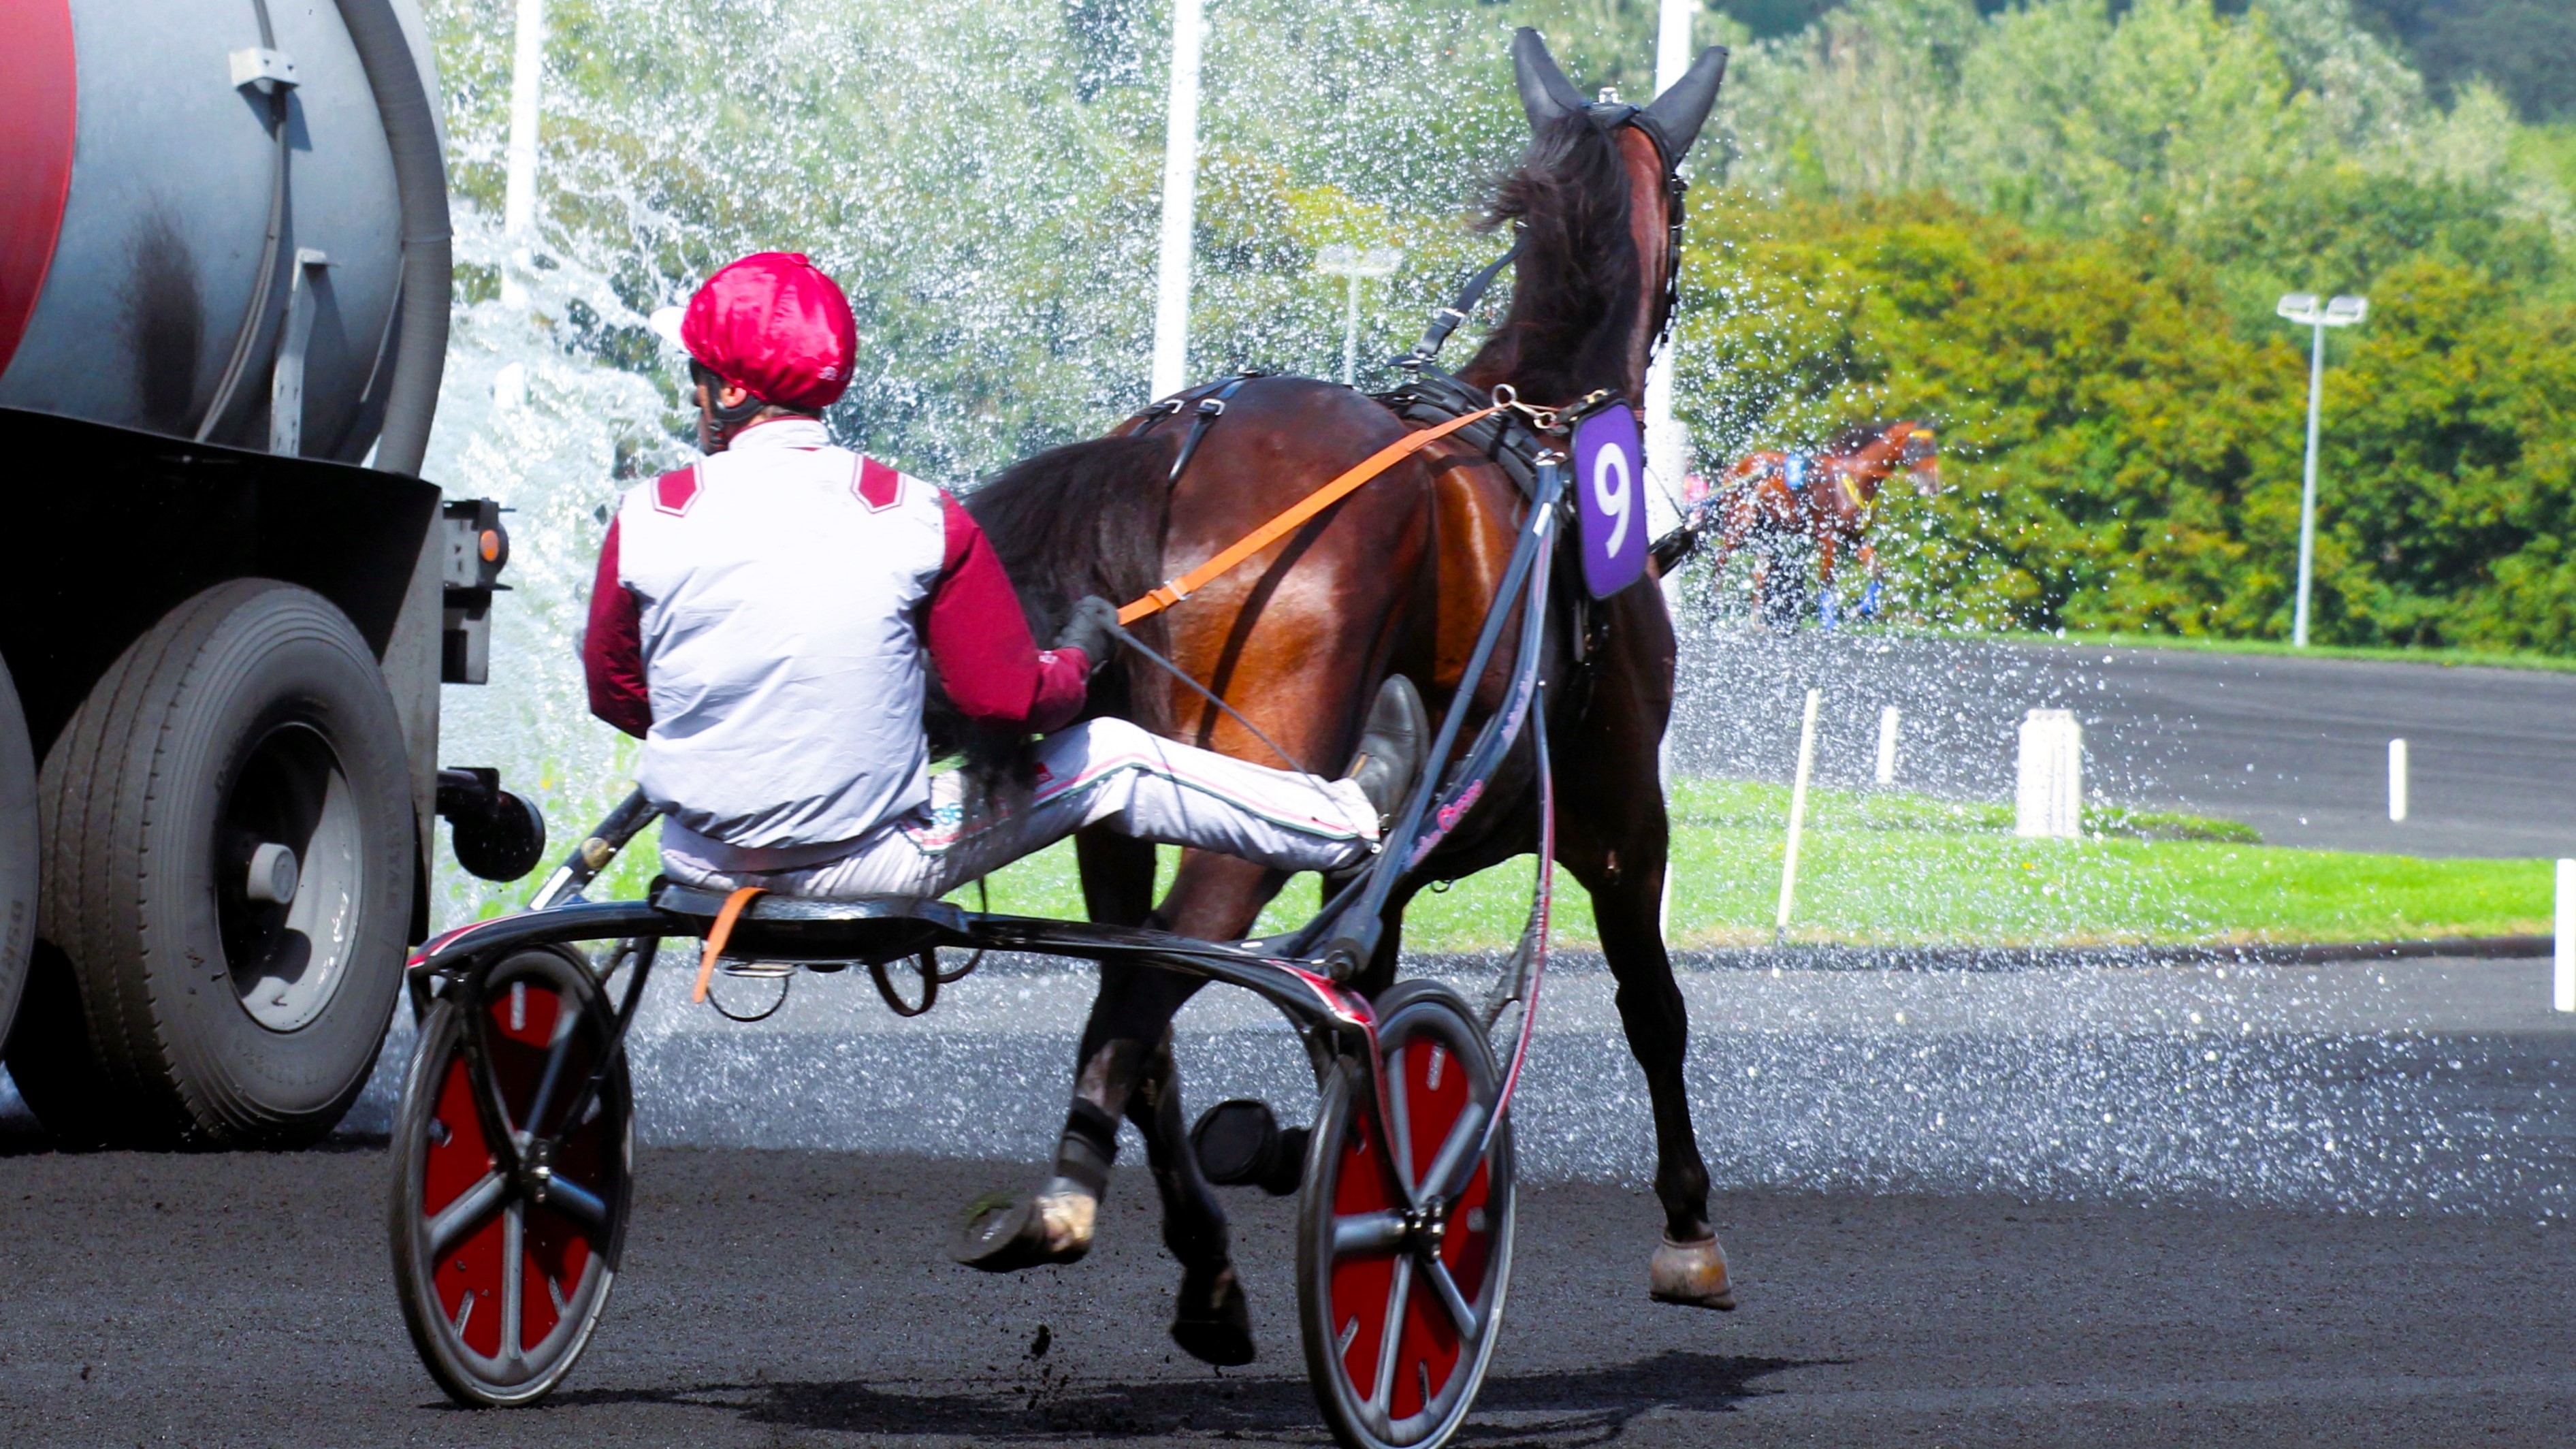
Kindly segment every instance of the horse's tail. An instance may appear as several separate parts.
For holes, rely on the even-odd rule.
[[[990,541],[1017,590],[1032,635],[1042,648],[1056,636],[1075,601],[1092,594],[1123,604],[1158,584],[1170,503],[1169,472],[1177,447],[1175,436],[1109,436],[1062,446],[1013,464],[976,487],[963,501]],[[934,687],[926,720],[937,755],[964,753],[972,764],[990,766],[1015,751],[1016,743],[981,738]],[[1124,713],[1131,696],[1125,669],[1096,675],[1089,714]],[[1138,625],[1139,637],[1159,644],[1154,620]]]

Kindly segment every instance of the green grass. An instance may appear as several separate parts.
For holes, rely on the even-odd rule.
[[[2088,810],[2088,837],[2072,842],[2015,838],[2009,808],[1899,793],[1812,791],[1790,940],[1880,945],[2185,944],[2283,943],[2536,933],[2548,929],[2551,884],[2546,861],[2428,860],[2263,846],[2245,825],[2191,816]],[[1787,787],[1747,782],[1678,781],[1673,793],[1675,879],[1668,938],[1682,948],[1768,942],[1775,908],[1787,813]],[[1417,950],[1458,951],[1505,947],[1516,937],[1527,905],[1531,863],[1524,858],[1416,899],[1406,917],[1406,943]],[[993,910],[1080,917],[1082,902],[1069,848],[1058,846],[997,873],[990,883]],[[1560,870],[1554,940],[1565,947],[1597,942],[1587,899]],[[1258,929],[1285,929],[1315,907],[1310,877],[1293,883]],[[1163,851],[1166,881],[1175,852]]]

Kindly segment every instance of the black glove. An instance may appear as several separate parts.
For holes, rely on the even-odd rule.
[[[1087,657],[1091,671],[1096,672],[1110,660],[1119,619],[1117,607],[1104,598],[1093,595],[1084,597],[1076,605],[1053,645],[1055,650],[1081,649]]]

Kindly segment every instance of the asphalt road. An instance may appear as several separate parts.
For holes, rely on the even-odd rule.
[[[2028,708],[2072,708],[2086,729],[2087,794],[2119,803],[2187,809],[2247,821],[2271,843],[2432,856],[2576,856],[2576,673],[2152,649],[1873,639],[1808,631],[1789,637],[1731,630],[1686,636],[1673,765],[1684,771],[1787,779],[1793,768],[1802,691],[1822,687],[1818,771],[1826,783],[1860,785],[1872,778],[1880,708],[1901,710],[1898,784],[1939,794],[2008,801],[2012,793],[2015,729]],[[2411,758],[2409,819],[2388,820],[2388,740],[2406,738]]]
[[[956,1206],[1017,1168],[904,1157],[685,1148],[647,1152],[624,1270],[601,1334],[567,1386],[540,1409],[476,1415],[448,1408],[412,1358],[391,1295],[379,1222],[387,1170],[379,1151],[359,1147],[299,1156],[0,1158],[7,1232],[0,1235],[0,1443],[35,1445],[879,1444],[1321,1442],[1295,1345],[1284,1204],[1239,1197],[1238,1235],[1263,1354],[1252,1368],[1222,1376],[1172,1353],[1160,1330],[1174,1278],[1134,1180],[1115,1185],[1098,1252],[1073,1268],[995,1280],[946,1263],[938,1249]],[[2028,1204],[2013,1199],[1730,1193],[1717,1204],[1740,1274],[1743,1307],[1732,1316],[1650,1305],[1640,1283],[1655,1216],[1644,1198],[1615,1188],[1570,1184],[1528,1194],[1507,1335],[1467,1443],[1543,1445],[2559,1445],[2576,1421],[2576,1297],[2569,1294],[2567,1230],[2514,1219]]]
[[[1731,1316],[1651,1305],[1641,1282],[1659,1215],[1633,1184],[1646,1171],[1644,1106],[1605,976],[1579,967],[1552,977],[1519,1122],[1528,1179],[1511,1321],[1469,1443],[1528,1445],[2532,1445],[2569,1443],[2576,1406],[2571,1184],[2576,1184],[2576,1019],[2547,1009],[2545,962],[2405,961],[2290,968],[2216,963],[1986,972],[1690,970],[1692,1095],[1744,1306]],[[583,1368],[547,1407],[501,1415],[450,1410],[410,1357],[384,1263],[382,1152],[361,1136],[303,1155],[61,1157],[0,1110],[0,1445],[1320,1443],[1295,1343],[1288,1203],[1232,1194],[1263,1358],[1222,1377],[1171,1352],[1161,1332],[1174,1279],[1138,1175],[1114,1183],[1098,1252],[1079,1266],[996,1280],[947,1264],[940,1248],[962,1203],[1025,1178],[1060,1107],[1082,976],[1000,961],[919,1023],[888,1019],[858,981],[812,982],[770,1023],[736,1028],[657,995],[638,1029],[640,1197],[616,1302]],[[1249,997],[1209,992],[1185,1016],[1179,1049],[1196,1101],[1257,1090],[1301,1111],[1290,1040]]]

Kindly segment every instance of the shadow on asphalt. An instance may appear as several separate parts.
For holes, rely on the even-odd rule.
[[[1303,1380],[1271,1377],[1130,1383],[1083,1383],[1041,1366],[1026,1378],[955,1393],[916,1393],[859,1380],[713,1384],[663,1391],[573,1391],[556,1393],[538,1410],[641,1404],[735,1411],[748,1423],[806,1431],[873,1435],[966,1434],[984,1442],[1056,1442],[1069,1433],[1103,1437],[1163,1435],[1177,1431],[1274,1433],[1321,1429],[1314,1400]],[[1840,1361],[1666,1352],[1642,1360],[1578,1372],[1544,1372],[1489,1378],[1477,1403],[1479,1417],[1501,1412],[1540,1417],[1509,1425],[1471,1422],[1465,1434],[1473,1442],[1506,1446],[1527,1440],[1555,1446],[1615,1441],[1634,1418],[1662,1406],[1719,1412],[1752,1395],[1757,1380],[1782,1371]]]

